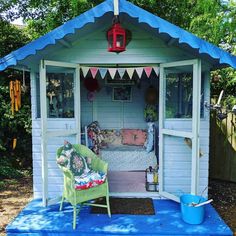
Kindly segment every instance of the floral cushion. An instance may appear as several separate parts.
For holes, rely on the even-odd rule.
[[[106,174],[102,172],[90,171],[89,173],[85,174],[82,175],[78,177],[77,175],[75,178],[75,184],[74,186],[76,190],[79,190],[88,189],[104,183],[106,179]]]
[[[102,130],[102,133],[104,137],[104,144],[102,148],[106,148],[110,146],[121,146],[122,144],[122,139],[120,130],[114,130],[116,129],[108,130],[104,129],[106,130]]]
[[[57,163],[62,166],[66,167],[70,169],[74,176],[80,176],[84,174],[86,174],[91,171],[91,158],[87,157],[84,157],[77,152],[73,147],[72,144],[66,141],[65,142],[60,156],[57,160]]]
[[[80,176],[89,172],[90,170],[87,165],[86,160],[84,157],[75,152],[73,153],[72,154],[72,155],[70,159],[70,164],[69,168],[75,177],[76,176]]]
[[[103,142],[104,138],[102,133],[98,122],[96,121],[93,122],[87,126],[88,138],[89,147],[95,154],[99,154],[99,151],[103,144]]]

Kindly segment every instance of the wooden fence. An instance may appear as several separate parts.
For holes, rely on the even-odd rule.
[[[227,118],[222,121],[218,120],[216,116],[215,112],[212,112],[210,122],[210,159],[209,168],[210,168],[209,172],[210,178],[214,178],[224,180],[236,182],[236,116],[230,113]]]

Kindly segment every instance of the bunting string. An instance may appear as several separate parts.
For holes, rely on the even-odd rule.
[[[133,76],[135,72],[136,72],[140,80],[143,74],[144,73],[149,79],[153,71],[153,74],[154,72],[156,76],[159,76],[159,68],[157,67],[136,67],[118,68],[113,68],[95,67],[88,67],[82,66],[81,69],[84,77],[86,77],[90,71],[92,78],[95,78],[98,74],[98,72],[103,80],[107,74],[108,73],[113,80],[117,74],[121,77],[121,80],[126,72],[129,77],[129,79],[132,79]]]

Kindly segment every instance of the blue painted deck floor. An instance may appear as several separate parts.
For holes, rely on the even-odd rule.
[[[99,235],[143,235],[141,236],[162,235],[233,235],[233,234],[229,227],[223,221],[215,210],[211,205],[207,205],[206,208],[205,221],[200,225],[190,225],[183,222],[181,217],[179,204],[169,200],[154,200],[154,205],[156,214],[151,216],[137,215],[114,215],[110,218],[104,214],[90,214],[90,207],[84,207],[77,219],[77,226],[76,230],[72,230],[72,207],[67,203],[63,211],[59,212],[59,204],[57,204],[44,208],[40,200],[32,200],[26,207],[7,227],[7,233],[9,236],[17,235],[21,236],[32,235],[34,236],[39,235],[78,235],[82,236]]]

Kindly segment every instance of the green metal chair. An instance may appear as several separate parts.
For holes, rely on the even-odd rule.
[[[107,208],[108,215],[111,217],[111,214],[109,200],[109,194],[108,179],[102,184],[88,189],[82,190],[76,190],[74,187],[74,182],[75,182],[73,173],[67,168],[59,165],[59,168],[63,171],[64,179],[64,188],[60,206],[60,212],[62,209],[64,200],[68,201],[73,207],[73,229],[77,228],[76,227],[76,217],[80,210],[83,205],[87,205]],[[92,160],[92,169],[96,171],[101,171],[107,174],[108,164],[102,160],[88,148],[83,145],[77,144],[72,146],[83,156],[90,157]],[[91,203],[86,202],[101,197],[106,197],[106,205],[97,204]],[[62,151],[63,147],[62,147],[57,150],[57,158],[59,157]],[[80,205],[79,209],[77,209],[77,205]]]

